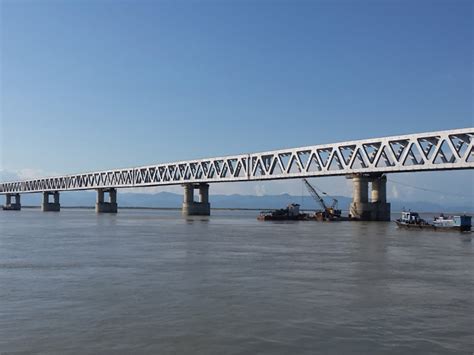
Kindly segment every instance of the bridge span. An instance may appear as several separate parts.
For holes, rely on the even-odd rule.
[[[78,190],[97,190],[96,212],[117,212],[116,189],[151,186],[184,185],[183,213],[189,215],[210,215],[209,190],[209,183],[285,179],[309,177],[345,175],[353,180],[354,192],[350,212],[352,217],[371,220],[386,220],[390,218],[390,205],[386,200],[386,173],[392,173],[468,169],[474,169],[474,127],[450,130],[359,140],[255,153],[168,163],[130,168],[76,174],[0,183],[0,194],[6,195],[5,210],[21,210],[20,193],[43,193],[42,211],[60,211],[59,192]],[[194,201],[194,188],[199,189],[200,201]],[[371,185],[371,199],[367,196]]]

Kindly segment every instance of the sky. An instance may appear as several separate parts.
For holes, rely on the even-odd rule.
[[[0,175],[3,180],[126,167],[376,137],[474,126],[473,61],[473,2],[469,0],[424,1],[398,0],[273,1],[269,0],[169,1],[58,0],[54,1],[0,0],[0,105]],[[436,201],[441,198],[474,200],[473,171],[453,172],[393,174],[388,178],[405,184],[447,192],[442,195],[389,182],[389,196]],[[300,180],[258,183],[216,184],[210,188],[219,193],[302,193]],[[314,180],[317,185],[332,194],[351,195],[351,185],[345,178],[323,178]],[[145,190],[152,192],[164,190],[180,192],[180,187]]]

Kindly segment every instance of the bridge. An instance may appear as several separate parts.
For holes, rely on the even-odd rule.
[[[255,181],[343,175],[353,180],[353,200],[350,213],[353,218],[369,220],[390,220],[390,206],[386,198],[386,174],[392,173],[469,169],[474,169],[474,150],[473,146],[474,128],[463,128],[450,130],[359,140],[255,153],[176,162],[131,168],[93,172],[0,183],[0,194],[6,196],[5,210],[21,210],[20,195],[26,193],[43,193],[42,211],[60,211],[60,191],[87,190],[97,190],[96,211],[100,213],[117,213],[117,189],[152,186],[182,185],[184,189],[183,215],[210,215],[209,184],[221,182]],[[199,189],[200,201],[194,201],[194,189]],[[369,182],[371,186],[371,198],[369,202]]]

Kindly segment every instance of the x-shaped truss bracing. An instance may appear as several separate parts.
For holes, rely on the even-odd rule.
[[[473,146],[474,128],[452,130],[336,143],[258,153],[179,162],[132,168],[35,179],[22,181],[0,183],[0,194],[94,189],[101,188],[121,188],[199,183],[266,180],[308,177],[345,175],[361,173],[388,173],[464,169],[474,169],[474,150]]]

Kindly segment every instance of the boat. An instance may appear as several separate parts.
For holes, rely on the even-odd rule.
[[[309,216],[305,213],[300,213],[300,204],[288,204],[287,208],[274,210],[270,211],[261,211],[257,219],[261,221],[275,221],[296,220],[306,220]]]
[[[423,229],[443,231],[450,231],[471,232],[471,223],[472,217],[467,215],[457,216],[451,216],[447,217],[442,214],[434,219],[431,223],[421,218],[417,212],[409,211],[407,212],[403,211],[401,218],[395,221],[398,227],[402,228],[413,229]]]
[[[339,210],[335,210],[328,212],[327,210],[325,211],[316,211],[313,216],[312,214],[309,218],[318,221],[336,221],[349,220],[344,218],[341,215],[341,211]]]

